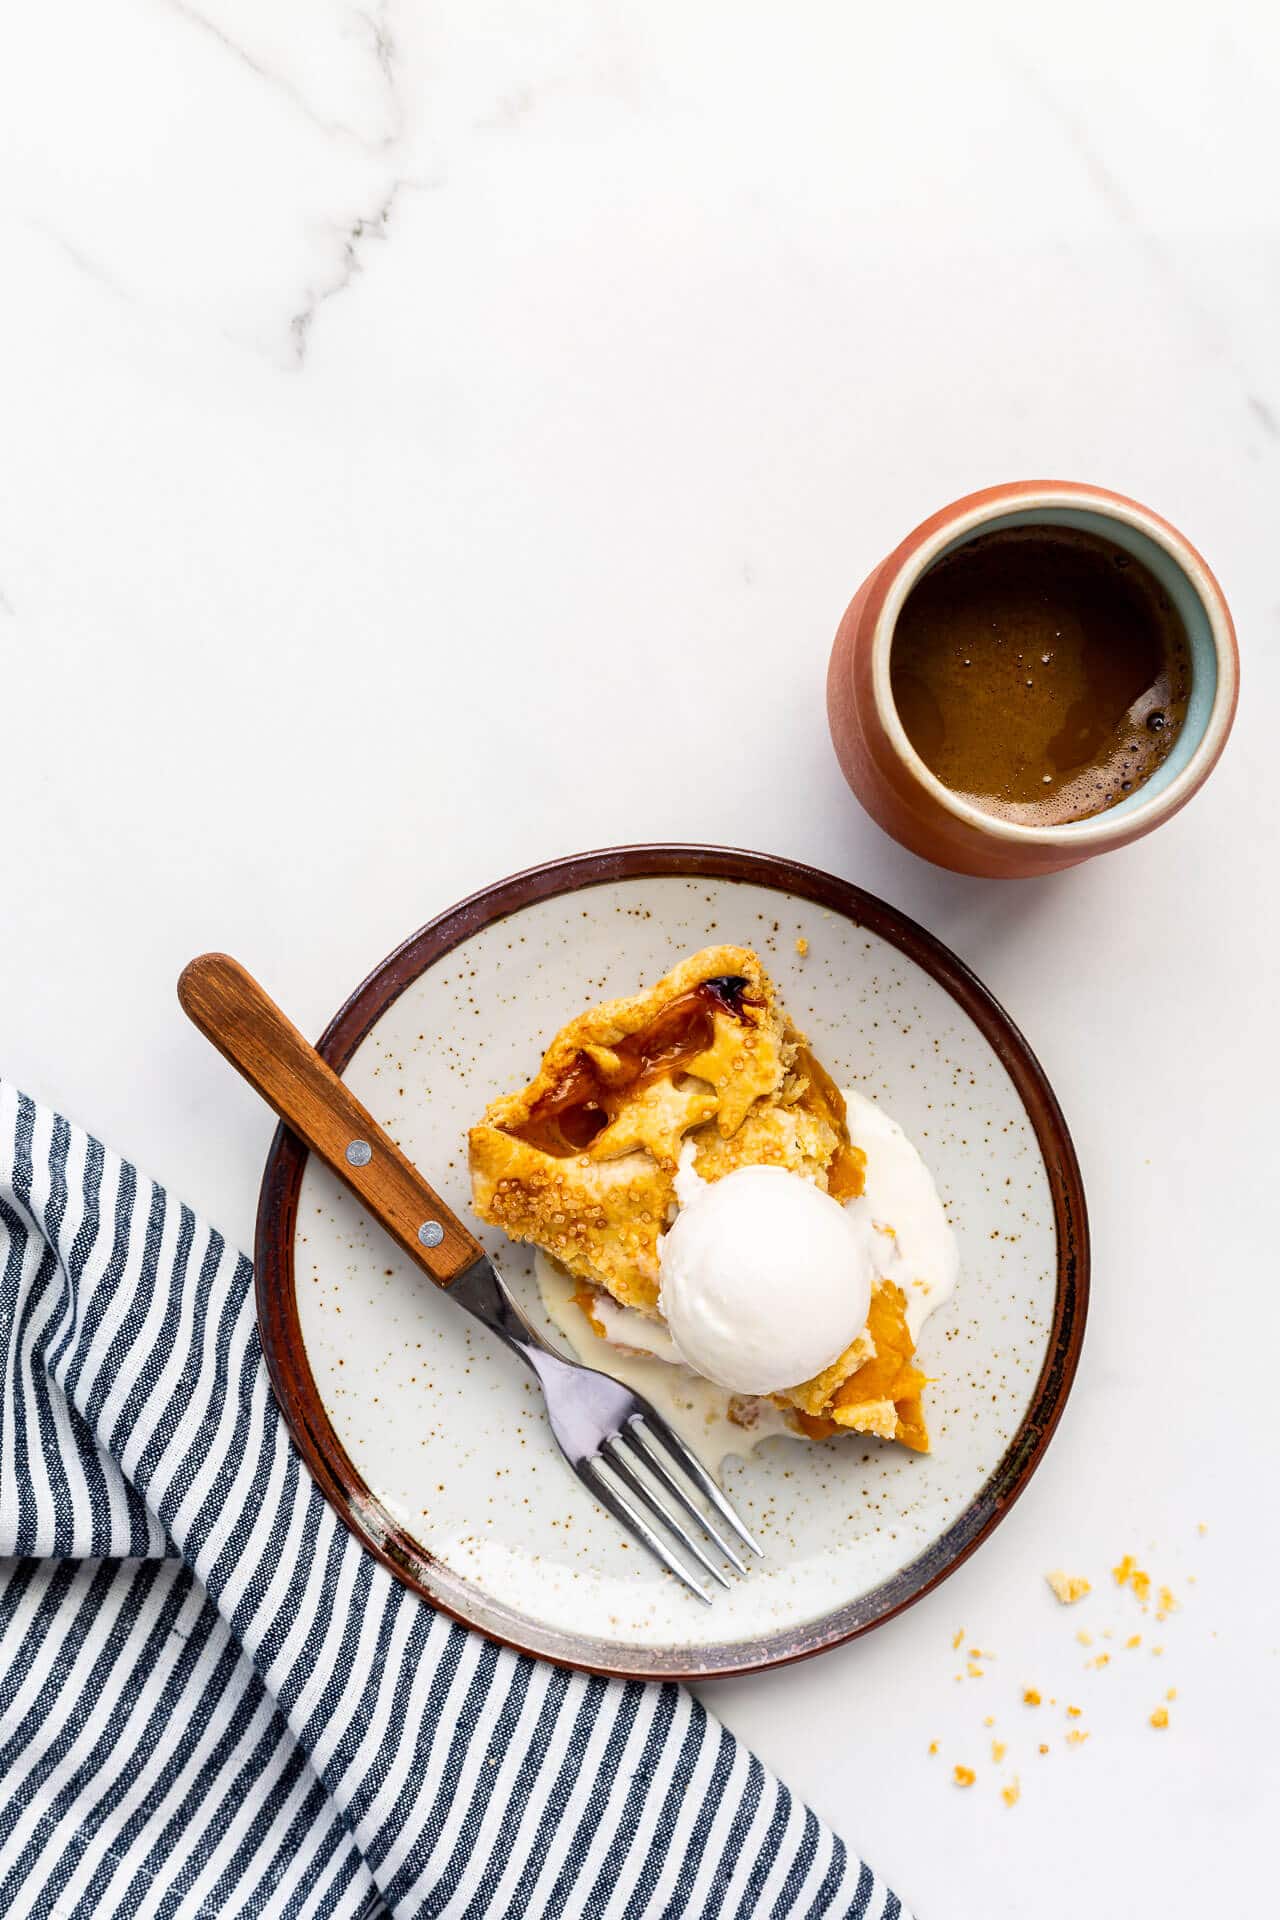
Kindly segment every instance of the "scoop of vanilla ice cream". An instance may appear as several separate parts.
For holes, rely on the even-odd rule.
[[[773,1166],[742,1167],[711,1183],[700,1180],[686,1161],[676,1183],[681,1209],[660,1244],[661,1287],[659,1305],[679,1356],[698,1373],[732,1392],[763,1396],[817,1376],[855,1340],[866,1324],[872,1281],[872,1254],[868,1228],[822,1190],[794,1173]]]

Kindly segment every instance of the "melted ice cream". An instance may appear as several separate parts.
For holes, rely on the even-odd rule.
[[[539,1251],[534,1267],[547,1315],[585,1365],[601,1368],[651,1401],[714,1473],[729,1455],[744,1456],[769,1437],[795,1435],[782,1412],[769,1401],[736,1397],[681,1364],[670,1336],[662,1323],[599,1294],[591,1309],[606,1332],[602,1340],[572,1297],[579,1285]],[[874,1274],[898,1284],[906,1298],[908,1324],[913,1338],[954,1290],[959,1270],[958,1247],[932,1176],[911,1140],[877,1103],[852,1089],[844,1090],[851,1140],[866,1154],[864,1191],[847,1206],[869,1230]]]

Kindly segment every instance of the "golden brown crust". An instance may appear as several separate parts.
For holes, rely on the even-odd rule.
[[[658,1242],[674,1207],[674,1176],[684,1140],[694,1141],[696,1170],[712,1180],[744,1164],[775,1164],[825,1186],[833,1163],[847,1164],[851,1153],[844,1116],[815,1085],[814,1066],[800,1035],[777,1007],[774,985],[751,950],[722,944],[688,957],[649,990],[586,1010],[555,1036],[529,1086],[493,1101],[468,1138],[476,1212],[516,1239],[530,1240],[555,1257],[573,1276],[602,1286],[624,1305],[654,1313],[659,1287]],[[679,1071],[623,1092],[615,1111],[580,1153],[556,1154],[522,1135],[586,1062],[596,1082],[607,1089],[627,1063],[618,1048],[651,1030],[669,1008],[709,981],[743,981],[738,1011],[710,1000],[706,1014],[709,1041],[680,1062]]]
[[[868,1358],[859,1356],[858,1343],[816,1382],[776,1397],[777,1405],[795,1408],[797,1421],[810,1438],[825,1438],[843,1429],[889,1437],[920,1453],[931,1450],[921,1398],[927,1378],[914,1362],[914,1342],[907,1323],[905,1295],[895,1283],[879,1279],[873,1289],[866,1334],[874,1349]],[[812,1411],[813,1386],[821,1386],[825,1395],[820,1413]],[[852,1358],[854,1363],[840,1380],[829,1380]]]
[[[658,1241],[674,1191],[672,1178],[647,1155],[637,1152],[609,1162],[594,1163],[585,1155],[573,1160],[556,1159],[486,1123],[471,1131],[470,1140],[474,1206],[482,1218],[502,1228],[513,1239],[531,1241],[558,1260],[573,1277],[598,1283],[624,1305],[653,1312],[659,1292]]]
[[[830,1411],[836,1393],[853,1374],[876,1356],[876,1344],[869,1330],[864,1330],[853,1343],[832,1363],[817,1376],[776,1396],[777,1403],[816,1418]]]
[[[589,1009],[555,1035],[531,1084],[492,1102],[468,1138],[476,1212],[515,1239],[535,1242],[584,1285],[575,1297],[598,1333],[602,1325],[591,1311],[591,1287],[601,1287],[622,1305],[657,1317],[660,1239],[675,1211],[674,1178],[683,1144],[692,1142],[697,1174],[712,1181],[744,1165],[775,1165],[799,1174],[844,1200],[861,1191],[864,1157],[849,1141],[843,1097],[778,1005],[773,984],[753,951],[724,944],[685,958],[651,989]],[[813,1438],[845,1428],[882,1434],[927,1449],[917,1392],[924,1378],[913,1368],[900,1291],[876,1287],[868,1329],[824,1374],[776,1399]],[[693,1007],[687,1042],[645,1052],[652,1035],[668,1035],[675,1010]],[[593,1120],[575,1148],[562,1121],[565,1111]]]
[[[627,1101],[617,1119],[589,1143],[585,1156],[596,1163],[640,1147],[674,1174],[683,1134],[713,1117],[722,1137],[735,1132],[755,1100],[777,1091],[797,1049],[776,1006],[773,987],[754,952],[726,945],[706,949],[682,961],[650,990],[592,1007],[570,1022],[551,1040],[536,1078],[524,1089],[491,1102],[480,1127],[472,1130],[474,1172],[476,1135],[486,1128],[516,1135],[571,1076],[584,1056],[605,1083],[622,1068],[618,1045],[646,1032],[672,1003],[712,980],[741,979],[747,983],[739,1017],[722,1006],[712,1009],[713,1043],[689,1055],[676,1082],[664,1078]]]

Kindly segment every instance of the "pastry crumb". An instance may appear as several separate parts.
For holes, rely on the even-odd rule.
[[[1126,1649],[1131,1650],[1140,1646],[1142,1637],[1140,1634],[1134,1634],[1127,1639],[1125,1643]]]
[[[1148,1599],[1151,1587],[1151,1578],[1148,1572],[1139,1567],[1131,1554],[1126,1553],[1112,1571],[1116,1584],[1120,1586],[1128,1585],[1140,1603],[1145,1603]]]
[[[1072,1576],[1059,1569],[1045,1575],[1048,1585],[1060,1603],[1065,1605],[1074,1604],[1091,1592],[1091,1583],[1082,1576]]]
[[[984,1718],[983,1725],[989,1728],[994,1725],[994,1715],[989,1715]]]
[[[951,1642],[953,1650],[958,1650],[963,1642],[964,1636],[964,1632],[963,1628],[958,1628],[954,1634]]]
[[[991,1756],[994,1763],[998,1765],[1003,1759],[1007,1750],[1007,1743],[996,1740],[991,1742]]]
[[[1049,1745],[1046,1743],[1039,1743],[1038,1750],[1041,1755],[1045,1755],[1049,1753],[1050,1749]]]
[[[1102,1652],[1095,1657],[1088,1665],[1099,1670],[1109,1665],[1110,1661],[1110,1654],[1106,1652]]]
[[[967,1672],[970,1677],[984,1677],[984,1669],[977,1665],[971,1660],[970,1660],[967,1666]]]
[[[803,957],[807,956],[809,949],[809,943],[807,939],[802,936],[798,936],[795,942],[795,950],[798,956]]]
[[[1069,1718],[1081,1718],[1082,1710],[1079,1706],[1073,1705],[1067,1705],[1066,1712]]]
[[[1023,1703],[1029,1706],[1038,1707],[1041,1703],[1041,1695],[1039,1691],[1033,1688],[1025,1688],[1023,1695]]]
[[[1156,1729],[1166,1729],[1169,1724],[1168,1708],[1162,1705],[1154,1709],[1149,1717],[1150,1725]]]
[[[1077,1632],[1076,1637],[1077,1642],[1083,1646],[1088,1647],[1093,1644],[1093,1635],[1085,1630],[1082,1629]]]
[[[976,1777],[974,1770],[960,1764],[956,1764],[953,1769],[953,1781],[956,1786],[964,1788],[970,1787],[975,1783]]]
[[[1016,1776],[1013,1780],[1001,1790],[1001,1797],[1006,1807],[1013,1807],[1018,1801],[1020,1797],[1020,1784]]]
[[[1090,1737],[1089,1732],[1074,1727],[1066,1735],[1067,1744],[1077,1746],[1084,1744]]]
[[[939,1750],[939,1743],[936,1739],[929,1744],[928,1753],[932,1756],[937,1754]]]
[[[1177,1699],[1177,1688],[1171,1688],[1166,1691],[1165,1700],[1171,1702]]]
[[[1206,1522],[1199,1522],[1197,1528],[1198,1534],[1202,1536],[1206,1535],[1208,1530]]]

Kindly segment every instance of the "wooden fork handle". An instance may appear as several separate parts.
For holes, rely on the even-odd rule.
[[[207,953],[191,961],[178,980],[178,999],[190,1019],[256,1090],[287,1125],[356,1195],[365,1209],[439,1286],[446,1288],[485,1251],[333,1071],[245,969],[226,954]]]

